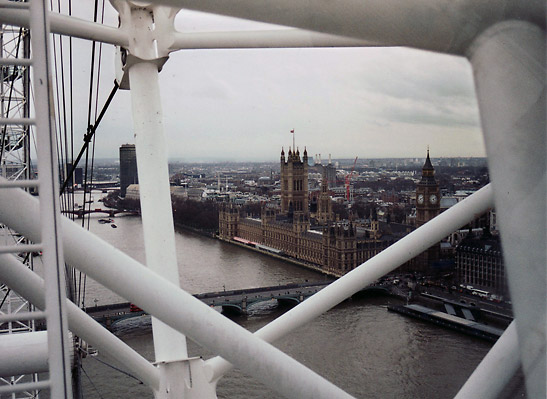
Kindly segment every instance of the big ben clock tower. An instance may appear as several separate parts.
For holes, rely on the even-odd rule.
[[[416,225],[419,227],[429,221],[440,213],[440,193],[439,186],[434,176],[434,169],[431,163],[428,148],[426,160],[422,169],[422,179],[418,184],[416,190]],[[425,271],[429,270],[433,262],[438,261],[440,257],[440,243],[437,243],[426,251],[417,257],[417,265],[420,270]]]

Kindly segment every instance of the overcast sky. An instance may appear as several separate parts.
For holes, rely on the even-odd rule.
[[[422,51],[399,48],[339,48],[334,49],[195,50],[173,53],[160,75],[160,81],[169,157],[191,161],[263,161],[277,160],[282,145],[286,150],[292,141],[290,129],[295,129],[297,146],[301,149],[306,146],[310,157],[320,153],[325,160],[330,152],[334,158],[423,157],[429,144],[432,157],[471,156],[485,156],[470,66],[466,59]],[[120,144],[134,143],[129,92],[120,90],[97,132],[96,157],[117,157]],[[261,29],[272,26],[193,12],[183,11],[177,17],[176,24],[178,31]],[[77,95],[76,137],[81,137],[87,123],[86,119],[90,45],[78,39],[75,46],[75,79],[78,84]],[[104,46],[102,59],[100,104],[104,103],[114,78],[112,46]],[[117,19],[114,10],[108,5],[106,23],[115,26]],[[76,147],[82,142],[77,138]]]

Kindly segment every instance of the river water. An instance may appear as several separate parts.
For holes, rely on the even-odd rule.
[[[480,340],[419,322],[387,311],[387,304],[398,303],[397,299],[382,297],[366,297],[345,302],[274,344],[281,349],[357,398],[452,398],[492,345]],[[176,235],[177,256],[180,270],[182,288],[193,293],[276,285],[297,282],[325,280],[322,275],[230,244],[180,230]],[[104,364],[128,370],[105,353],[83,359],[82,385],[84,398],[153,398],[151,391],[134,379]],[[143,263],[144,255],[141,220],[137,217],[116,217],[114,229],[108,224],[99,224],[96,219],[91,219],[90,230],[105,240]],[[279,395],[238,370],[233,370],[219,382],[217,393],[219,398],[251,399],[279,398]],[[113,328],[114,333],[149,360],[154,360],[150,316],[144,316],[117,323]],[[271,304],[262,304],[252,308],[249,315],[232,319],[249,331],[255,331],[280,315],[282,311]],[[88,278],[86,296],[86,306],[125,301]],[[188,345],[190,355],[208,358],[214,355],[190,341]]]

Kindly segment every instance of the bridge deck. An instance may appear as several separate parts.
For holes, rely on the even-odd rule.
[[[193,296],[210,306],[217,306],[237,308],[240,312],[244,312],[249,305],[255,303],[274,299],[279,300],[287,300],[295,302],[300,302],[314,294],[330,283],[330,282],[293,284],[237,290],[221,291],[198,294]],[[139,316],[146,313],[136,308],[132,308],[129,302],[89,307],[83,310],[98,321],[103,324],[109,325],[114,322],[126,318]]]

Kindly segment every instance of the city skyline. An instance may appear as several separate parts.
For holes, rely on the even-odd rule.
[[[423,157],[428,144],[435,157],[481,157],[485,155],[470,65],[464,58],[401,48],[335,48],[337,49],[188,50],[172,53],[160,76],[164,122],[169,157],[191,162],[210,161],[275,161],[280,148],[292,145],[291,129],[295,129],[297,146],[302,150],[305,145],[311,155],[321,153],[324,159],[331,153],[338,158],[352,158]],[[131,99],[128,90],[118,92],[97,132],[96,157],[115,157],[121,144],[134,143],[131,115]],[[272,25],[262,24],[182,10],[174,24],[179,31],[237,30],[272,29]],[[103,104],[114,80],[114,48],[104,45],[99,109]],[[88,81],[90,50],[78,42],[76,78],[85,87]],[[117,26],[116,13],[108,6],[106,10],[106,24]],[[76,138],[86,125],[84,116],[76,116]],[[81,90],[75,97],[76,102],[87,103],[87,90]],[[90,18],[88,13],[80,16]]]

